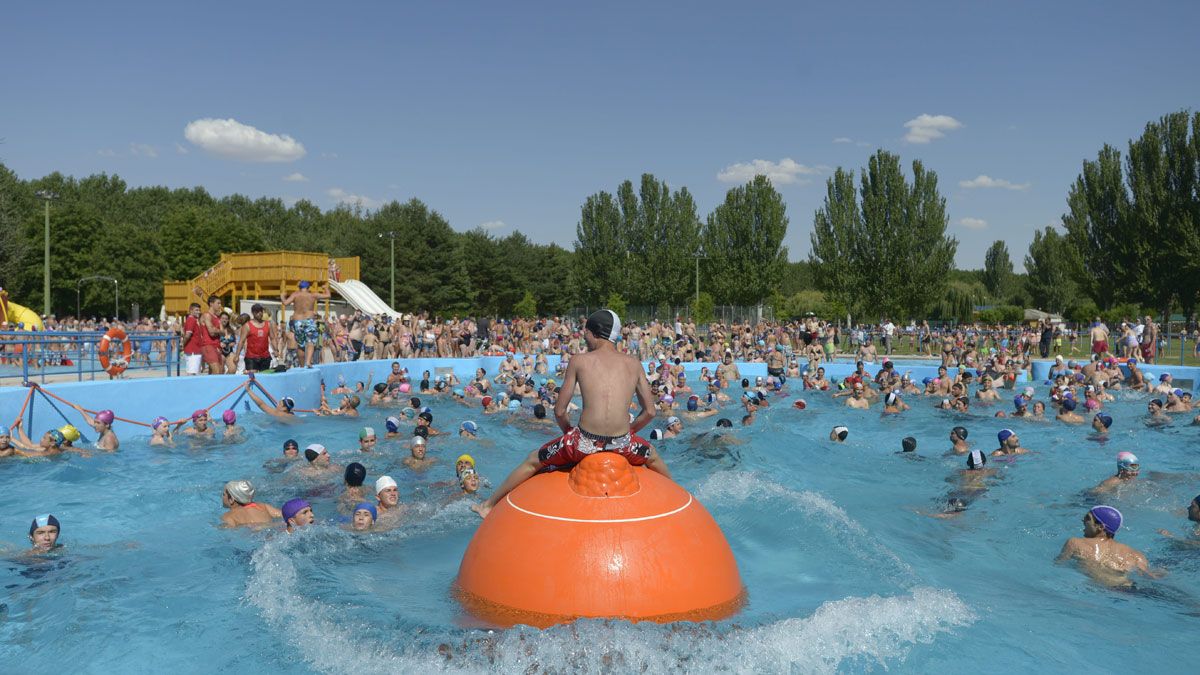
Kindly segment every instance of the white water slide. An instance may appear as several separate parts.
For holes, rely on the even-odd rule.
[[[329,285],[331,289],[358,310],[372,316],[384,314],[399,318],[401,314],[395,311],[366,285],[357,280],[347,280],[340,282],[329,281]]]

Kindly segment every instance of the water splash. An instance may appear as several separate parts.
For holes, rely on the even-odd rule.
[[[696,497],[704,504],[716,504],[732,502],[760,501],[764,498],[776,499],[810,517],[803,520],[807,524],[817,524],[840,541],[845,549],[865,562],[872,563],[883,561],[893,568],[902,587],[909,588],[916,584],[917,572],[887,547],[871,537],[867,529],[851,517],[833,501],[818,493],[806,490],[798,491],[764,478],[758,474],[750,472],[719,472],[702,482],[696,491]]]

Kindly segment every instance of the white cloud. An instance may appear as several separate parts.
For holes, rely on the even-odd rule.
[[[784,158],[777,163],[767,160],[757,159],[747,163],[736,163],[728,166],[717,174],[718,181],[729,183],[747,183],[757,175],[765,175],[774,185],[789,184],[804,184],[810,181],[799,177],[803,176],[819,174],[819,169],[800,164],[789,158]]]
[[[506,223],[500,220],[494,220],[485,222],[480,225],[481,228],[487,230],[493,230],[500,229],[506,227]]]
[[[977,230],[981,230],[986,228],[988,224],[987,221],[979,218],[969,217],[963,217],[958,222],[959,225],[968,229]]]
[[[993,178],[982,174],[973,179],[958,182],[960,187],[969,189],[982,188],[997,188],[1020,191],[1026,190],[1032,185],[1029,183],[1016,184],[1006,180]]]
[[[154,146],[146,144],[136,143],[130,143],[130,154],[134,156],[142,156],[150,158],[158,158],[158,151]]]
[[[305,176],[298,172],[294,172],[282,178],[283,181],[290,182],[307,182],[310,180]]]
[[[836,144],[849,144],[854,142],[853,139],[846,137],[838,137],[834,138],[832,142]]]
[[[907,122],[903,125],[909,130],[903,139],[908,142],[915,144],[926,144],[935,139],[945,137],[945,132],[961,128],[963,124],[953,117],[946,115],[935,115],[923,114]]]
[[[105,148],[107,149],[102,149],[97,151],[97,154],[104,157],[116,157],[117,153],[114,150]]]
[[[189,150],[178,142],[175,142],[175,149],[177,154],[184,155],[188,154]]]
[[[382,204],[378,201],[366,196],[349,193],[342,189],[337,187],[327,190],[327,194],[338,203],[353,206],[360,206],[367,209],[376,208]]]
[[[290,136],[266,133],[254,127],[243,124],[234,119],[216,119],[206,118],[192,121],[185,127],[184,134],[187,140],[212,154],[229,159],[256,162],[288,162],[298,160],[307,153],[302,144]]]

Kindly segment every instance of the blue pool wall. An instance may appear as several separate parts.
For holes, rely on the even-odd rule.
[[[44,385],[45,389],[67,400],[93,410],[111,408],[120,416],[147,422],[160,415],[172,420],[187,418],[196,408],[205,407],[247,379],[243,374],[193,377],[143,378],[112,382],[69,382]],[[329,389],[336,387],[340,377],[351,384],[374,375],[374,382],[384,381],[391,370],[391,361],[377,360],[334,364],[260,375],[260,382],[276,397],[287,395],[296,399],[298,408],[312,409],[319,405],[320,385],[323,378]],[[479,357],[468,359],[403,359],[398,362],[409,369],[411,378],[418,381],[423,370],[451,369],[462,382],[471,379],[479,366],[485,368],[489,378],[493,378],[503,357]],[[32,425],[26,412],[27,432],[35,442],[45,430],[63,425],[63,417],[40,395],[34,394]],[[1170,372],[1180,388],[1193,392],[1200,377],[1200,367],[1143,366],[1147,379],[1157,380],[1159,373]],[[27,389],[19,386],[0,387],[0,424],[11,425],[25,399]],[[895,362],[899,373],[909,372],[917,381],[937,375],[937,361],[900,359]],[[855,371],[853,363],[839,362],[825,365],[828,378],[841,379]],[[81,415],[55,400],[57,408],[89,438],[95,434],[85,427]],[[739,363],[738,368],[744,378],[767,376],[765,363]],[[118,421],[114,428],[119,436],[141,436],[149,434],[146,428]],[[1029,382],[1041,386],[1048,375],[1051,362],[1035,362]],[[717,363],[685,363],[684,368],[690,382],[695,382],[703,366],[715,371]],[[240,392],[230,397],[213,409],[214,418],[234,403]],[[551,378],[559,360],[557,356],[548,357]],[[795,395],[802,395],[796,383],[788,389]],[[236,409],[239,415],[249,414],[240,402]],[[866,368],[871,373],[878,371],[878,364]],[[262,414],[251,404],[250,414]]]

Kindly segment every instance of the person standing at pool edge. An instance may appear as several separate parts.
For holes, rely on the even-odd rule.
[[[620,335],[621,323],[614,311],[602,309],[588,317],[583,334],[589,351],[571,358],[562,384],[563,395],[555,402],[555,419],[564,435],[534,451],[505,479],[488,500],[471,508],[485,518],[493,507],[512,490],[546,466],[568,466],[579,462],[586,455],[604,451],[617,452],[635,465],[642,465],[670,478],[669,470],[652,446],[635,434],[653,420],[655,409],[647,381],[636,358],[617,352],[615,344]],[[572,426],[568,413],[570,395],[578,383],[583,399],[578,426]],[[636,394],[642,412],[630,423],[628,410],[629,401]]]
[[[330,292],[314,293],[309,291],[311,284],[307,281],[299,281],[298,290],[289,295],[281,293],[282,306],[294,305],[290,324],[297,340],[297,347],[303,351],[302,362],[302,367],[311,367],[313,352],[320,340],[320,336],[317,326],[315,308],[318,300],[330,298]]]

